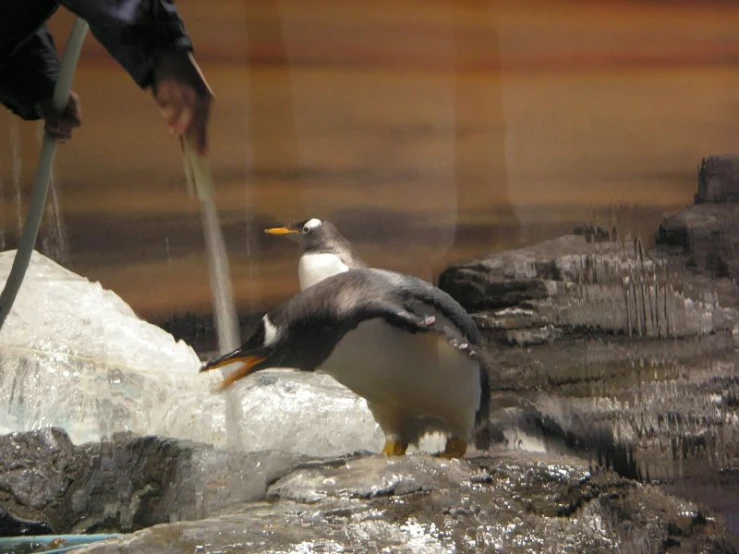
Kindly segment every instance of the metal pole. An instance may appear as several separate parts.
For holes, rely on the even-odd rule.
[[[37,237],[45,205],[50,179],[50,175],[56,151],[57,145],[46,133],[42,145],[39,162],[35,175],[31,202],[11,270],[0,297],[0,330],[12,307],[27,270]],[[53,106],[58,112],[62,112],[67,105],[73,79],[80,53],[89,27],[85,20],[78,18],[73,27],[61,65],[60,75],[54,89]]]

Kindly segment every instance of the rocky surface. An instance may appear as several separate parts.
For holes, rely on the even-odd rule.
[[[726,203],[739,202],[739,156],[731,154],[711,156],[702,160],[698,173],[698,192],[695,197],[695,204],[710,202],[717,203]]]
[[[0,505],[0,537],[11,537],[29,535],[43,535],[53,533],[53,528],[47,523],[29,520],[23,518],[12,514]]]
[[[739,303],[732,302],[735,285],[725,282],[721,288],[707,277],[669,266],[674,260],[651,253],[603,237],[598,241],[574,234],[522,249],[484,257],[448,269],[439,283],[471,311],[488,342],[489,351],[496,362],[494,417],[508,447],[550,452],[577,453],[632,478],[668,484],[690,476],[718,472],[737,465],[739,458],[739,360],[736,322]]]
[[[167,522],[80,549],[79,553],[200,552],[284,553],[289,552],[394,552],[404,553],[491,552],[530,553],[547,552],[677,552],[733,553],[739,551],[722,518],[698,505],[671,496],[608,471],[591,471],[583,461],[562,456],[504,451],[452,461],[421,454],[391,459],[374,455],[286,463],[285,458],[265,474],[262,459],[245,457],[229,470],[207,446],[151,438],[125,439],[111,449],[121,453],[109,459],[110,473],[97,471],[99,478],[87,492],[86,521],[108,516],[107,530],[131,530],[162,521]],[[95,465],[88,453],[102,450],[100,445],[71,446],[58,431],[47,431],[2,438],[4,446],[17,445],[16,451],[32,453],[39,448],[38,468],[30,469],[31,460],[16,462],[17,470],[0,469],[0,490],[15,497],[56,522],[58,530],[74,521],[64,510],[80,513],[80,472],[90,472]],[[189,482],[197,468],[208,470],[211,484],[239,481],[248,495],[217,493],[198,510],[191,510],[203,493],[192,495],[197,486]],[[211,464],[192,462],[206,451]],[[21,474],[34,472],[34,482]],[[118,477],[107,481],[104,474]],[[236,480],[228,473],[236,470]]]
[[[702,161],[698,176],[699,189],[695,199],[695,204],[666,219],[659,228],[656,239],[657,245],[668,252],[684,257],[688,265],[712,277],[736,280],[739,276],[739,262],[737,256],[739,241],[739,156],[733,155],[711,156]]]
[[[27,523],[31,530],[61,533],[101,533],[111,531],[132,531],[159,523],[208,517],[219,509],[236,502],[264,498],[267,483],[302,458],[276,451],[234,454],[204,444],[157,437],[136,437],[129,434],[116,435],[111,441],[74,445],[63,430],[50,428],[41,430],[0,436],[0,504],[8,521],[7,534],[17,534],[9,520]]]
[[[708,483],[721,480],[738,465],[739,456],[739,290],[733,278],[737,209],[739,167],[723,158],[707,160],[702,171],[698,205],[664,221],[654,250],[620,232],[586,225],[565,236],[512,251],[487,255],[450,267],[440,276],[439,284],[473,314],[496,361],[494,415],[508,446],[548,452],[572,452],[609,466],[624,475],[673,490],[684,480]],[[739,503],[731,506],[703,494],[696,487],[686,493],[727,512],[739,512]],[[676,243],[680,248],[668,247],[667,232],[678,228],[678,222],[688,229]],[[726,487],[739,498],[739,485],[733,481]]]
[[[561,455],[499,450],[450,461],[419,453],[394,460],[368,453],[335,459],[309,460],[274,451],[234,455],[203,444],[153,437],[116,436],[114,441],[73,445],[61,429],[44,430],[0,436],[0,504],[8,535],[37,533],[124,532],[122,537],[83,548],[78,552],[356,552],[360,551],[395,552],[665,552],[676,545],[688,552],[739,553],[739,547],[721,515],[611,472],[590,468],[583,460]]]
[[[655,349],[655,359],[639,358],[631,354],[627,345],[594,345],[592,350],[572,345],[571,352],[557,346],[534,348],[518,354],[510,352],[500,358],[503,373],[511,383],[520,383],[521,390],[507,393],[497,392],[494,397],[495,418],[508,446],[544,452],[562,452],[575,453],[616,470],[623,475],[648,482],[670,483],[692,476],[714,474],[737,465],[739,458],[739,421],[736,398],[739,391],[739,358],[734,354],[702,360],[699,353],[691,360],[680,360],[664,346]],[[551,366],[542,366],[540,356],[548,356],[552,361]],[[608,358],[606,363],[598,364],[599,355]],[[534,389],[524,389],[527,384],[533,384]]]
[[[681,211],[665,219],[658,230],[656,241],[658,246],[673,255],[684,257],[688,267],[694,268],[712,277],[736,280],[739,276],[739,262],[736,255],[739,250],[739,204],[713,203],[701,203]]]
[[[493,340],[506,344],[523,346],[548,342],[575,335],[620,335],[639,338],[677,338],[699,336],[733,330],[739,321],[739,313],[735,307],[722,305],[710,279],[685,274],[674,269],[669,258],[647,254],[638,240],[593,240],[582,234],[572,234],[516,250],[486,256],[451,266],[439,277],[439,287],[448,292],[474,315],[479,327]]]

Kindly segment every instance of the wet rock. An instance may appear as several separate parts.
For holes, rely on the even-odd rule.
[[[48,523],[36,521],[27,520],[13,515],[0,506],[0,537],[31,535],[38,535],[50,534],[55,531]]]
[[[699,190],[695,198],[695,204],[710,202],[739,202],[739,155],[718,155],[706,158],[702,160],[698,175]]]
[[[300,465],[270,486],[267,493],[269,501],[235,505],[215,517],[201,521],[160,525],[123,537],[83,548],[80,553],[189,552],[375,552],[424,553],[471,552],[593,552],[665,552],[669,546],[680,546],[681,551],[722,553],[739,552],[720,518],[691,503],[664,495],[658,490],[619,477],[611,472],[591,473],[582,463],[567,458],[518,453],[451,461],[420,455],[397,459],[374,456]]]
[[[724,156],[713,156],[703,160],[698,175],[699,186],[694,205],[667,218],[661,224],[657,233],[656,244],[660,249],[684,257],[689,266],[716,278],[725,278],[736,280],[739,276],[739,265],[736,254],[739,241],[739,156],[726,155]]]
[[[441,276],[438,284],[471,312],[495,361],[493,384],[493,420],[505,438],[501,443],[509,448],[576,454],[628,477],[673,488],[682,480],[703,478],[707,483],[739,461],[739,405],[734,401],[739,385],[739,287],[730,279],[716,279],[717,275],[732,275],[739,204],[733,204],[738,174],[724,168],[725,185],[708,182],[700,194],[705,201],[664,222],[657,248],[647,251],[639,240],[619,238],[593,226],[582,226],[569,235],[511,251],[487,255],[449,267]],[[720,165],[706,163],[707,174]]]
[[[298,461],[301,457],[275,452],[256,452],[233,454],[202,444],[159,437],[138,437],[128,434],[117,435],[110,441],[74,446],[64,431],[57,429],[44,430],[0,436],[0,506],[13,517],[48,522],[57,533],[129,531],[164,522],[204,518],[232,502],[262,498],[269,482]]]
[[[0,436],[0,452],[5,463],[0,474],[1,506],[17,520],[21,513],[52,522],[57,533],[127,531],[133,534],[78,550],[82,552],[288,552],[311,551],[350,552],[363,548],[397,552],[474,552],[496,550],[508,552],[626,552],[661,552],[664,544],[679,544],[690,551],[739,552],[721,519],[695,504],[664,495],[658,489],[619,477],[615,472],[595,470],[570,457],[510,451],[452,461],[420,454],[395,459],[371,455],[312,461],[268,452],[232,455],[205,445],[157,437],[116,436],[112,441],[75,446],[59,429]]]
[[[38,432],[0,436],[0,506],[14,517],[24,518],[33,521],[48,522],[53,529],[69,528],[69,523],[67,505],[71,499],[70,486],[84,474],[87,460],[78,454],[66,433],[58,429],[45,429]]]
[[[242,449],[259,450],[275,449],[311,457],[323,457],[338,456],[361,450],[381,451],[384,441],[383,435],[364,400],[326,374],[285,369],[275,369],[260,372],[240,381],[227,393],[231,398],[230,410],[234,420],[239,422],[238,428],[229,430],[238,437],[229,438],[237,442]],[[429,440],[420,445],[425,448],[429,446]]]
[[[739,313],[734,307],[722,305],[709,279],[675,273],[668,258],[645,253],[640,241],[588,241],[585,236],[572,234],[516,250],[494,254],[454,265],[444,271],[439,278],[439,287],[449,293],[474,315],[479,326],[491,339],[503,344],[536,344],[570,336],[613,335],[647,338],[675,338],[705,335],[732,330],[739,320]]]
[[[610,231],[600,226],[592,224],[582,224],[574,228],[573,234],[577,235],[581,235],[585,237],[587,242],[602,242],[614,240],[618,237],[616,227],[613,227]]]
[[[665,219],[659,227],[656,240],[658,246],[670,252],[685,257],[687,265],[716,278],[738,279],[739,275],[739,265],[736,254],[739,243],[739,204],[713,203],[704,203],[695,205]]]
[[[731,402],[739,389],[739,360],[735,354],[703,360],[695,359],[688,366],[669,358],[642,365],[624,362],[589,366],[587,351],[583,348],[580,352],[581,365],[570,365],[569,378],[560,363],[572,364],[561,351],[561,358],[553,360],[551,378],[547,379],[544,368],[528,382],[547,382],[534,390],[521,390],[515,393],[496,393],[493,400],[496,409],[494,416],[503,431],[507,447],[538,451],[575,453],[626,476],[648,482],[674,483],[692,476],[703,475],[706,479],[739,460],[739,422],[736,405]],[[512,375],[519,366],[505,366]],[[628,351],[624,344],[621,353],[628,357]],[[619,350],[609,354],[617,357]]]

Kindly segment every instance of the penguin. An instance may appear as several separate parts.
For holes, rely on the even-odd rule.
[[[283,235],[296,241],[302,246],[303,250],[298,266],[298,274],[301,291],[327,277],[356,268],[367,268],[368,266],[354,251],[351,244],[338,230],[333,224],[328,221],[312,218],[291,226],[278,227],[266,229],[265,233],[272,235]]]
[[[320,371],[326,373],[364,399],[385,437],[383,455],[402,456],[410,445],[418,446],[420,439],[428,433],[440,432],[446,436],[445,449],[438,455],[448,458],[458,458],[464,455],[472,438],[478,448],[487,448],[485,434],[475,432],[487,423],[490,409],[490,383],[478,329],[468,313],[447,293],[416,277],[374,268],[359,268],[345,271],[319,281],[265,314],[251,337],[238,349],[205,363],[201,371],[213,370],[237,362],[242,365],[224,378],[222,390],[257,370],[273,367],[289,367],[305,371]]]

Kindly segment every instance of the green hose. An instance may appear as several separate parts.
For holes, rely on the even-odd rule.
[[[10,273],[0,296],[0,330],[12,307],[27,270],[37,237],[46,201],[52,167],[57,144],[45,133],[41,150],[39,163],[37,167],[30,206]],[[53,106],[58,112],[62,112],[67,104],[76,67],[89,26],[85,20],[78,18],[73,27],[61,65],[60,75],[54,89]]]

